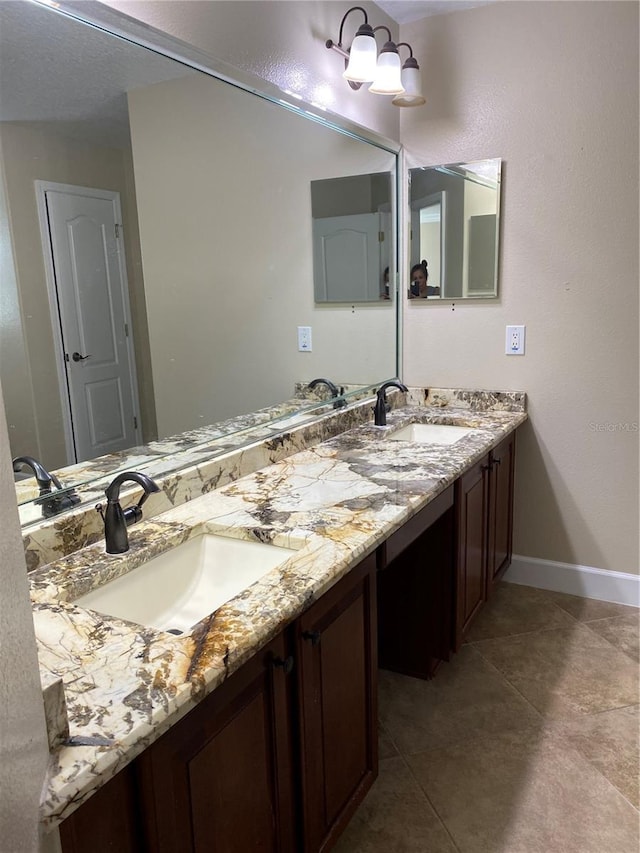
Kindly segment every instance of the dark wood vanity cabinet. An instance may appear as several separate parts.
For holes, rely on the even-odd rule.
[[[135,764],[130,764],[102,787],[61,824],[60,829],[61,846],[64,853],[138,853],[146,849],[137,775]]]
[[[511,561],[512,547],[515,436],[514,432],[460,477],[456,483],[432,501],[386,541],[378,550],[378,617],[379,661],[381,668],[420,678],[432,678],[441,662],[448,660],[451,652],[458,650],[469,627]]]
[[[371,554],[289,626],[74,813],[61,826],[63,853],[144,853],[248,853],[317,853],[330,849],[377,776],[377,668],[375,602],[375,555]]]
[[[420,678],[431,678],[442,661],[448,661],[451,649],[455,560],[455,536],[454,485],[433,500],[387,540],[378,550],[378,615],[379,661],[381,668]]]
[[[515,462],[515,433],[514,432],[490,453],[489,484],[489,503],[487,544],[488,548],[487,573],[487,598],[491,595],[493,589],[511,563],[512,555]]]
[[[296,851],[294,812],[294,731],[291,700],[293,659],[287,634],[281,633],[206,699],[143,753],[137,761],[148,849],[154,853],[194,853],[201,850],[216,853],[243,853],[248,850],[270,853]]]
[[[298,710],[300,730],[301,802],[303,823],[301,850],[305,853],[329,850],[344,828],[376,777],[378,760],[376,607],[375,554],[372,554],[301,616],[294,625],[298,662]]]
[[[511,560],[512,543],[515,437],[513,433],[405,524],[210,695],[76,811],[60,826],[63,853],[248,853],[320,853],[331,848],[377,776],[377,666],[426,679],[461,645],[466,631]]]
[[[515,450],[515,433],[513,433],[457,480],[456,490],[457,561],[455,601],[454,649],[459,648],[470,625],[511,561],[512,551],[513,505]]]

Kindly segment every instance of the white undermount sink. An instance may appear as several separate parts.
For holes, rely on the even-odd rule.
[[[442,445],[452,445],[470,433],[472,429],[464,426],[436,424],[412,423],[398,430],[389,436],[390,440],[404,441],[409,442]]]
[[[75,600],[74,604],[101,613],[174,633],[188,632],[200,620],[213,612],[270,571],[290,558],[295,551],[274,545],[204,533],[181,544],[108,583]]]

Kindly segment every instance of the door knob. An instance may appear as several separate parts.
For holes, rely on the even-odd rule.
[[[77,351],[72,354],[72,358],[74,362],[79,362],[87,359],[91,357],[90,353],[86,355],[82,355]]]

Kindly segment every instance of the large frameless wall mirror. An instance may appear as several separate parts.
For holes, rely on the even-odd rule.
[[[391,200],[392,181],[389,173],[379,173],[316,181],[311,182],[311,197],[313,232],[314,290],[316,302],[383,302],[390,299],[389,276],[393,243]]]
[[[422,300],[495,298],[498,293],[499,223],[500,209],[501,159],[490,159],[469,163],[460,163],[410,169],[410,245],[411,273],[407,291],[408,298]]]
[[[374,305],[316,305],[314,298],[310,184],[381,174],[395,199],[398,147],[278,103],[272,90],[264,97],[109,32],[26,0],[0,0],[0,305],[0,370],[13,456],[36,456],[49,471],[96,456],[104,476],[135,463],[127,448],[206,427],[292,399],[296,385],[322,375],[348,387],[369,386],[397,374],[397,312]],[[312,326],[312,352],[298,352],[297,326]],[[163,35],[174,55],[184,57],[185,46]],[[395,245],[395,211],[389,210],[390,245]],[[90,414],[83,424],[76,413],[88,399]],[[113,361],[122,369],[114,376],[107,371]],[[82,471],[64,486],[83,482]],[[132,27],[120,15],[119,28]]]

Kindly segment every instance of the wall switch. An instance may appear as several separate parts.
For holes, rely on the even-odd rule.
[[[510,355],[525,355],[525,331],[526,327],[523,325],[507,325],[506,328],[505,354]]]
[[[312,330],[310,326],[297,326],[298,342],[298,351],[303,352],[312,352]]]

